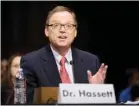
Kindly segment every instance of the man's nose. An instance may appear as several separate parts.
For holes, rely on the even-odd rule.
[[[64,25],[63,24],[60,28],[60,32],[65,32],[66,30]]]

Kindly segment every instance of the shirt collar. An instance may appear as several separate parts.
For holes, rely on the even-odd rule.
[[[60,61],[62,58],[62,57],[59,53],[54,50],[52,46],[50,46],[54,56],[57,62],[60,63]],[[70,47],[69,49],[65,56],[66,60],[66,62],[70,64],[70,63],[72,60],[72,52]]]

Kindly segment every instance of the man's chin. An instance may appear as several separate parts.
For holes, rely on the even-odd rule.
[[[66,48],[70,47],[70,45],[64,44],[58,44],[57,47],[62,48]]]

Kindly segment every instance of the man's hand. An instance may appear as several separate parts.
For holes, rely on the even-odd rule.
[[[103,63],[102,63],[98,71],[95,75],[92,76],[91,70],[90,72],[88,69],[87,73],[88,75],[88,79],[89,83],[94,84],[103,84],[105,80],[106,76],[106,74],[108,66]]]

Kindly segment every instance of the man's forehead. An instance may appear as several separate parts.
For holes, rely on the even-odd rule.
[[[70,12],[66,11],[59,11],[61,12],[57,12],[53,13],[51,17],[54,16],[66,16],[64,15],[72,16],[72,14]]]
[[[66,11],[62,11],[64,12],[57,12],[53,14],[50,18],[51,21],[56,21],[63,20],[64,17],[64,20],[69,20],[73,21],[74,20],[72,14]]]

